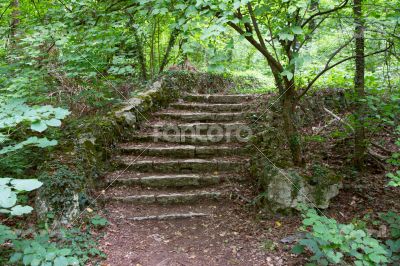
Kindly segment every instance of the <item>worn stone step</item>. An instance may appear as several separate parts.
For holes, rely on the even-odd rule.
[[[140,216],[127,217],[126,220],[135,221],[158,220],[168,220],[187,219],[192,218],[205,217],[209,216],[209,214],[203,213],[195,213],[189,212],[191,213],[173,213],[156,215]]]
[[[105,195],[104,200],[109,201],[114,201],[135,204],[152,204],[156,203],[161,204],[175,204],[190,203],[199,201],[210,200],[217,200],[223,197],[223,193],[216,191],[191,191],[170,193],[154,192],[150,191],[145,194],[132,195],[110,196]]]
[[[149,142],[160,143],[158,142],[165,143],[175,143],[195,145],[213,145],[227,143],[243,143],[243,144],[248,142],[248,136],[242,136],[238,134],[209,135],[189,134],[175,135],[165,134],[161,133],[150,133],[131,136],[130,139],[133,142]]]
[[[116,166],[122,169],[132,170],[144,172],[173,173],[193,173],[215,171],[232,171],[239,170],[241,166],[245,166],[248,162],[248,159],[237,157],[239,158],[229,157],[228,158],[222,157],[218,157],[211,159],[173,159],[156,157],[130,156],[118,156],[114,162]]]
[[[182,110],[198,111],[215,112],[229,112],[227,111],[233,112],[242,111],[248,107],[248,104],[244,103],[224,104],[220,104],[216,103],[212,104],[205,103],[187,102],[179,102],[175,103],[172,103],[170,106],[175,109]]]
[[[248,102],[253,99],[254,99],[255,95],[243,95],[237,94],[233,95],[211,94],[187,94],[182,97],[186,101],[193,102],[214,103],[235,103],[233,104],[244,103]]]
[[[212,135],[235,134],[248,134],[251,130],[247,123],[242,122],[226,123],[198,122],[196,123],[160,122],[149,125],[149,131],[153,133],[174,134],[186,135],[189,134],[208,134]]]
[[[208,201],[198,201],[194,203],[190,203],[186,204],[182,203],[177,205],[176,204],[170,205],[162,205],[155,203],[139,204],[141,203],[131,204],[127,205],[116,201],[112,201],[106,202],[106,208],[110,211],[109,215],[111,219],[124,221],[128,220],[133,221],[156,220],[186,219],[191,218],[207,218],[219,215],[221,208],[225,208],[228,202],[222,201]]]
[[[245,180],[243,176],[237,174],[227,173],[221,173],[217,172],[213,173],[189,174],[161,174],[141,173],[129,171],[124,172],[120,171],[116,171],[108,174],[106,177],[106,185],[121,186],[131,186],[152,187],[156,188],[177,187],[201,187],[213,185],[221,183],[226,180],[237,181]]]
[[[230,121],[241,120],[246,119],[247,113],[243,112],[227,112],[223,113],[201,112],[182,112],[164,111],[160,111],[155,114],[155,116],[165,119],[171,119],[178,120],[186,122],[199,122],[222,121]]]
[[[207,158],[211,156],[217,157],[220,156],[224,156],[241,155],[246,154],[246,149],[242,146],[237,144],[233,144],[227,145],[227,144],[208,146],[184,145],[172,143],[165,144],[165,143],[126,143],[117,145],[121,154],[139,155],[148,156],[159,156],[175,158]]]

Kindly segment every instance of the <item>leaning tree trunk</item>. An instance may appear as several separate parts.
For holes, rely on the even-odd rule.
[[[164,71],[164,69],[168,63],[169,61],[171,51],[175,44],[177,38],[180,32],[180,30],[176,28],[175,27],[171,33],[169,40],[168,45],[162,60],[159,71],[160,73]]]
[[[355,110],[355,115],[356,121],[355,130],[354,161],[354,165],[359,169],[363,167],[366,148],[365,125],[364,127],[365,117],[365,104],[361,100],[365,97],[364,82],[365,63],[364,46],[364,22],[362,18],[362,0],[354,0],[354,5],[353,9],[355,24],[355,51],[356,55],[355,60],[355,72],[354,87],[356,99]]]

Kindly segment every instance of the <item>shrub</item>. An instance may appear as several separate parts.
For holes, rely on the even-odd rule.
[[[303,225],[303,229],[307,231],[305,237],[293,248],[293,252],[297,254],[303,253],[306,247],[314,255],[309,259],[319,265],[338,264],[343,264],[345,260],[349,260],[353,261],[355,265],[371,265],[384,264],[389,262],[389,252],[383,244],[378,240],[370,236],[366,231],[358,229],[352,224],[339,224],[336,220],[321,216],[313,209],[308,209],[304,215]]]

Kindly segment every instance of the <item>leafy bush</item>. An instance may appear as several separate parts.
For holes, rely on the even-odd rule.
[[[50,236],[46,233],[37,235],[34,239],[20,240],[14,240],[13,243],[14,252],[11,256],[9,260],[10,263],[22,263],[25,265],[51,265],[58,266],[79,265],[79,262],[77,258],[72,256],[71,255],[72,250],[67,248],[59,248],[55,243],[50,241]]]
[[[104,259],[106,256],[102,251],[97,248],[98,245],[97,240],[92,234],[90,224],[88,224],[87,229],[83,231],[78,228],[73,228],[69,229],[61,230],[60,245],[66,248],[71,249],[71,254],[78,259],[80,265],[86,265],[89,261],[93,263],[95,261]],[[104,219],[106,225],[108,222],[103,218],[100,219]]]
[[[57,140],[49,140],[46,138],[39,138],[36,136],[32,136],[22,141],[15,143],[17,141],[10,138],[10,132],[14,132],[17,127],[25,126],[29,126],[31,131],[41,133],[49,127],[57,127],[61,126],[61,120],[65,118],[69,113],[69,111],[58,107],[56,108],[49,105],[29,107],[23,99],[15,99],[5,102],[0,102],[0,143],[5,143],[9,142],[14,143],[0,149],[0,155],[15,151],[23,148],[28,145],[42,148],[57,145]]]
[[[384,221],[389,225],[390,235],[391,239],[387,239],[389,240],[385,241],[391,256],[391,260],[395,263],[400,263],[400,215],[396,213],[390,211],[390,212],[380,214],[380,218]]]
[[[293,248],[294,253],[299,254],[303,252],[306,248],[314,254],[310,260],[319,264],[319,265],[338,264],[344,263],[345,259],[349,259],[353,261],[355,265],[371,265],[384,264],[389,262],[389,253],[385,246],[378,240],[372,237],[363,230],[357,230],[353,224],[339,224],[336,220],[321,216],[313,209],[308,209],[304,215],[303,225],[303,229],[307,231],[305,237],[299,241],[298,245]]]

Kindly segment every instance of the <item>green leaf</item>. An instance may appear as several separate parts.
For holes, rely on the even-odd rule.
[[[15,263],[21,260],[21,259],[23,255],[22,253],[18,252],[14,253],[13,253],[9,260],[11,263]]]
[[[20,216],[24,214],[30,214],[28,213],[32,212],[33,208],[29,206],[25,206],[17,205],[12,208],[11,209],[11,213],[9,213],[13,216]]]
[[[35,121],[37,122],[32,123],[30,128],[34,131],[41,132],[45,131],[47,128],[47,126],[45,122],[41,120],[39,121]]]
[[[68,266],[68,262],[69,263],[67,258],[63,256],[61,256],[57,257],[54,261],[54,266]]]
[[[295,27],[291,27],[291,31],[295,34],[298,35],[303,34],[303,31],[301,27],[299,26],[293,26]]]
[[[3,208],[10,208],[15,205],[17,201],[17,197],[15,192],[11,191],[11,188],[7,187],[0,187],[0,207]]]
[[[71,249],[65,248],[64,249],[60,249],[57,253],[59,254],[57,255],[63,256],[67,256],[71,254]]]
[[[11,178],[0,178],[0,186],[3,186],[9,184],[9,183],[11,180]]]
[[[43,183],[39,181],[36,179],[13,179],[11,182],[11,183],[16,190],[23,191],[31,191],[36,189],[42,186]]]
[[[282,32],[277,35],[279,35],[279,39],[282,40],[283,40],[286,41],[284,40],[293,41],[294,39],[294,35],[289,33],[283,32]]]
[[[293,73],[287,70],[284,70],[281,74],[282,76],[286,76],[289,81],[293,78]]]
[[[61,125],[61,121],[59,119],[53,118],[54,119],[46,120],[45,123],[49,126],[56,127],[60,127]]]
[[[54,114],[56,119],[63,119],[71,113],[67,110],[62,108],[60,108],[59,107],[54,109]]]
[[[44,148],[52,146],[56,146],[58,144],[57,140],[49,140],[46,138],[39,138],[37,142],[37,146],[41,148]]]
[[[304,246],[303,246],[299,244],[295,245],[292,249],[292,253],[299,255],[300,254],[304,252]]]

